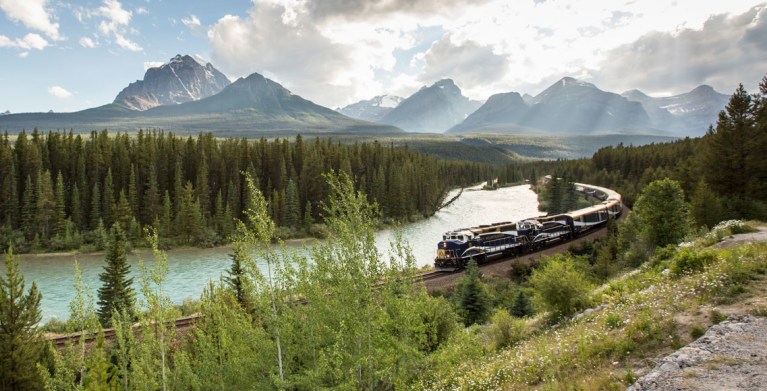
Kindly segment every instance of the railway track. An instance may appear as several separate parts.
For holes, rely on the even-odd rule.
[[[56,349],[61,349],[70,344],[74,344],[78,343],[83,335],[80,331],[72,334],[62,335],[47,338]],[[176,330],[182,330],[191,327],[197,322],[202,315],[191,315],[193,316],[184,317],[173,320]],[[105,341],[110,341],[114,340],[116,333],[113,328],[103,329],[103,332]],[[98,338],[98,334],[90,332],[85,334],[85,344],[91,344]],[[133,332],[139,332],[140,324],[136,323],[132,325]]]

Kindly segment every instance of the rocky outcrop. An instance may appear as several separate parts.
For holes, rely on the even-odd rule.
[[[628,390],[633,391],[678,390],[764,390],[767,385],[767,318],[748,316],[731,318],[711,327],[704,335],[694,342],[661,360],[652,371],[635,382]]]

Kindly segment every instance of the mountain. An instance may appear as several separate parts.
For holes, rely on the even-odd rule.
[[[656,127],[670,130],[679,135],[702,135],[711,124],[715,125],[720,111],[724,109],[730,96],[717,92],[709,85],[702,85],[689,92],[674,96],[654,98],[649,96],[638,90],[631,90],[621,94],[628,99],[641,103],[645,110],[651,118]]]
[[[7,110],[4,112],[0,113],[0,116],[4,115],[8,115],[12,113],[8,110]]]
[[[497,125],[503,128],[503,124],[514,124],[522,122],[530,107],[523,97],[519,93],[513,92],[492,95],[480,108],[467,117],[464,121],[450,129],[449,132],[454,133],[461,132],[465,130],[480,130],[491,133],[493,128]]]
[[[449,131],[453,133],[480,132],[509,133],[584,134],[628,133],[637,134],[645,134],[658,133],[651,126],[651,120],[639,102],[632,102],[619,95],[601,90],[592,84],[580,81],[570,77],[565,77],[534,97],[526,100],[517,93],[498,94],[492,97],[472,115]]]
[[[380,120],[381,123],[393,125],[410,132],[426,132],[435,133],[444,132],[462,121],[480,106],[480,102],[470,100],[462,94],[460,89],[451,79],[443,79],[428,87],[424,87],[403,101]]]
[[[194,101],[173,105],[159,106],[143,111],[131,110],[121,105],[110,104],[78,112],[49,114],[41,113],[13,114],[0,117],[0,129],[14,131],[25,129],[75,129],[79,131],[89,131],[94,129],[127,130],[158,128],[184,133],[213,132],[221,136],[240,136],[285,135],[300,133],[344,133],[365,134],[402,133],[400,129],[391,126],[376,124],[350,118],[328,108],[316,104],[292,93],[279,84],[255,72],[246,78],[241,78],[229,85],[216,95]]]
[[[380,95],[368,100],[363,100],[346,106],[337,110],[339,112],[349,117],[367,121],[375,122],[379,121],[387,114],[400,104],[403,98],[397,96],[387,95]]]
[[[146,72],[143,79],[130,84],[118,94],[113,103],[132,110],[143,111],[157,106],[178,104],[197,100],[211,96],[219,92],[230,84],[230,80],[210,63],[204,63],[188,55],[177,55],[168,62],[159,67],[149,68]]]

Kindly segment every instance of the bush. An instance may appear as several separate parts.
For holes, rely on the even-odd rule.
[[[680,249],[672,258],[670,270],[674,275],[678,276],[684,273],[694,272],[702,270],[707,265],[713,262],[716,258],[716,254],[710,251],[697,251],[690,247]]]
[[[324,224],[312,224],[310,228],[309,229],[309,233],[314,237],[318,239],[325,239],[329,236],[329,232],[327,226]]]
[[[433,352],[449,340],[460,329],[459,325],[460,317],[453,310],[447,299],[443,297],[429,297],[422,301],[419,301],[417,309],[419,315],[422,320],[426,330],[422,349],[426,352]]]
[[[499,350],[507,347],[514,346],[525,338],[527,334],[524,320],[514,317],[503,309],[498,309],[491,317],[490,324],[491,322],[490,332],[495,350]]]
[[[605,324],[608,329],[615,329],[619,328],[623,326],[623,320],[619,314],[613,313],[609,313],[606,318],[605,320]]]
[[[584,272],[580,270],[572,257],[563,254],[548,258],[544,257],[543,266],[533,271],[529,281],[534,293],[534,301],[541,310],[550,311],[554,321],[570,315],[578,311],[586,308],[590,305],[589,295],[593,287]]]
[[[696,340],[701,337],[705,334],[705,330],[702,326],[698,325],[696,325],[691,328],[690,335],[692,339]]]

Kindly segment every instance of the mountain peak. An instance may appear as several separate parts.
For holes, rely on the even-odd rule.
[[[424,87],[403,101],[383,118],[381,122],[393,125],[409,131],[422,132],[444,132],[462,121],[480,106],[481,102],[473,101],[464,96],[459,88],[452,79],[442,79],[428,87]]]
[[[386,95],[379,95],[367,100],[363,100],[346,106],[337,110],[341,113],[350,117],[367,121],[376,122],[380,120],[402,102],[403,98],[398,96]]]
[[[114,103],[132,110],[141,111],[159,106],[177,104],[201,99],[215,94],[219,92],[230,83],[229,79],[209,63],[195,56],[177,54],[166,63],[160,66],[147,69],[143,79],[132,83],[120,92],[115,99]]]
[[[711,95],[718,94],[718,92],[712,87],[708,85],[704,84],[694,88],[691,92],[690,90],[690,94],[701,95]]]

